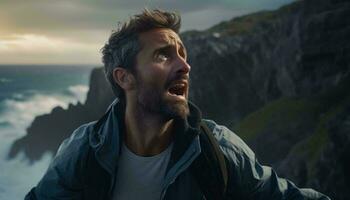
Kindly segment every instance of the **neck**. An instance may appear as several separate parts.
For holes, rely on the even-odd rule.
[[[165,120],[159,115],[147,112],[139,108],[127,104],[125,112],[125,143],[128,148],[133,152],[138,155],[143,156],[151,156],[159,154],[163,151],[168,147],[172,140],[172,128],[174,124],[174,120]]]

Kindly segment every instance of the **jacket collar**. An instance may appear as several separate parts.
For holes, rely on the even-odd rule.
[[[122,133],[124,129],[124,107],[118,99],[115,99],[109,107],[103,117],[94,124],[92,135],[91,133],[89,137],[90,145],[95,151],[96,158],[100,165],[108,172],[113,175],[116,169],[120,148],[122,141]],[[192,102],[188,101],[190,113],[186,119],[175,119],[176,130],[174,145],[168,169],[169,170],[181,159],[184,161],[189,159],[193,153],[196,155],[200,153],[200,147],[198,135],[200,133],[199,129],[199,125],[201,121],[201,112]]]

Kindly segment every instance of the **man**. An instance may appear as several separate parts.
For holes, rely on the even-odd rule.
[[[98,121],[84,125],[77,129],[70,138],[63,142],[48,170],[38,185],[29,192],[25,199],[147,199],[296,199],[330,199],[312,189],[299,189],[289,181],[278,177],[271,168],[260,165],[255,158],[254,154],[241,139],[225,127],[218,125],[213,121],[201,119],[200,111],[194,104],[188,101],[190,67],[188,63],[186,50],[179,36],[180,18],[177,14],[157,10],[151,11],[145,10],[142,14],[134,16],[117,31],[113,33],[103,49],[103,59],[106,75],[118,99],[112,103],[105,115]],[[227,186],[222,194],[212,195],[205,182],[213,182],[212,187],[219,185],[213,180],[205,179],[215,168],[208,170],[205,164],[199,165],[195,163],[207,152],[215,151],[214,145],[218,147],[217,156],[224,158],[224,167],[222,160],[217,162],[221,163],[219,171],[228,173],[221,174]],[[213,143],[203,141],[202,126],[207,127],[208,138],[215,138]]]

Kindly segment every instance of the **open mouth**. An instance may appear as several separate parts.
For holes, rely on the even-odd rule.
[[[168,90],[169,94],[173,96],[185,97],[186,89],[186,84],[184,83],[179,83],[172,85]]]

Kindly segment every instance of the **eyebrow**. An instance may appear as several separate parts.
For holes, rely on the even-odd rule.
[[[155,49],[153,54],[158,53],[162,51],[166,51],[176,46],[173,44],[168,44],[164,46],[159,48]],[[187,51],[185,47],[181,41],[177,40],[177,44],[179,45],[179,49],[180,53],[182,53],[185,58],[187,58]]]

